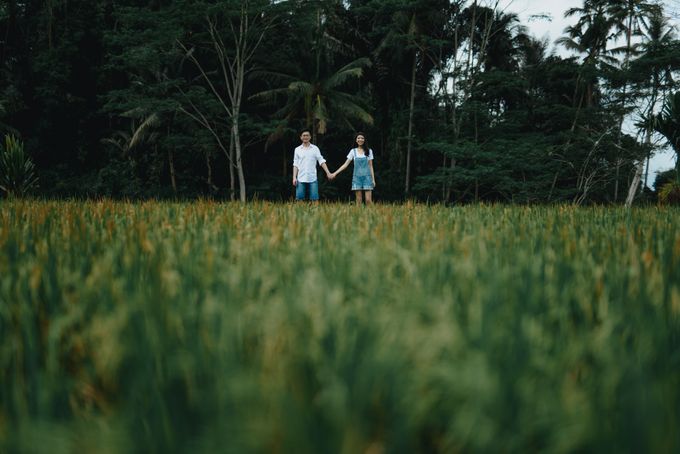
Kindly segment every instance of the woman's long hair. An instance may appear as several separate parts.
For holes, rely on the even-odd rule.
[[[361,148],[363,149],[366,157],[368,158],[370,153],[370,148],[368,144],[368,140],[366,139],[366,135],[362,132],[358,132],[355,134],[354,145],[353,143],[353,148],[359,149],[359,146],[356,139],[360,135],[364,137],[364,143]]]

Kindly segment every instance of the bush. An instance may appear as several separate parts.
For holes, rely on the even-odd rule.
[[[659,199],[660,203],[667,205],[680,205],[680,183],[676,181],[672,181],[667,183],[662,186],[659,192]]]
[[[32,190],[37,187],[37,177],[35,173],[35,167],[29,156],[24,151],[24,147],[22,142],[12,135],[5,135],[5,148],[0,151],[0,188],[9,196],[23,197]]]
[[[657,172],[653,185],[655,192],[660,192],[661,188],[668,183],[677,180],[676,171],[674,168],[665,171],[661,171]]]

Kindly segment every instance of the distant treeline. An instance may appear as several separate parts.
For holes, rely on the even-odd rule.
[[[657,114],[680,115],[668,106],[679,86],[680,44],[660,2],[635,0],[585,0],[581,7],[564,12],[572,21],[556,44],[575,53],[571,59],[549,52],[553,44],[531,36],[516,14],[500,8],[497,1],[429,0],[296,1],[96,0],[0,0],[0,133],[20,136],[39,176],[38,195],[53,197],[76,197],[286,199],[291,196],[292,149],[299,143],[299,130],[309,126],[332,171],[343,162],[356,131],[364,131],[375,156],[376,200],[415,199],[459,203],[478,201],[608,203],[653,199],[653,194],[641,190],[655,177],[648,172],[649,155],[671,141],[659,125]],[[350,171],[330,183],[321,175],[321,198],[342,200],[350,196]],[[669,172],[659,180],[675,179]]]

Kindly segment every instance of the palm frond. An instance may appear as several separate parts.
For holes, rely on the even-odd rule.
[[[103,138],[105,139],[101,139],[101,143],[108,144],[110,144],[117,148],[117,149],[122,152],[126,152],[125,151],[127,147],[127,141],[115,140],[117,139],[111,138]]]
[[[308,93],[313,93],[313,84],[306,81],[296,81],[289,84],[287,89],[289,92]]]
[[[585,9],[577,7],[574,7],[567,9],[564,14],[565,19],[566,18],[581,14],[585,11],[583,10]]]
[[[676,153],[680,154],[680,90],[668,98],[660,114],[655,117],[654,128],[655,130],[665,137]]]
[[[127,118],[131,118],[136,119],[140,118],[145,115],[145,110],[141,107],[136,107],[132,109],[131,109],[120,114],[120,116]]]
[[[266,90],[252,95],[247,99],[254,101],[272,102],[276,101],[279,97],[288,95],[290,89],[286,88],[281,88]]]
[[[265,80],[273,85],[282,85],[287,84],[297,79],[297,77],[293,75],[286,73],[281,72],[258,69],[250,73],[251,76],[256,78]]]
[[[160,117],[157,113],[153,113],[146,118],[134,132],[130,141],[128,145],[128,150],[133,148],[143,141],[150,139],[149,134],[152,128],[159,126],[160,122]]]
[[[359,119],[365,123],[371,125],[373,124],[374,120],[371,114],[362,107],[356,97],[345,93],[339,93],[334,97],[334,101],[333,105],[336,110],[340,112],[346,117]]]
[[[572,50],[581,53],[585,51],[583,47],[579,43],[573,39],[565,36],[566,37],[561,37],[556,40],[555,43],[564,47],[568,50]]]
[[[323,85],[327,88],[334,88],[340,86],[350,78],[360,78],[363,74],[363,67],[371,67],[371,61],[367,58],[363,57],[355,60],[341,68],[328,78]]]

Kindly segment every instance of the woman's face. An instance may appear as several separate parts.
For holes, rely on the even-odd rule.
[[[357,145],[362,146],[364,145],[365,139],[363,135],[359,135],[356,137],[356,141]]]

